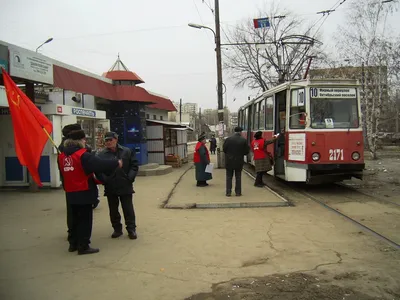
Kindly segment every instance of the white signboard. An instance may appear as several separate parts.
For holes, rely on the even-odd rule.
[[[6,93],[5,88],[2,86],[0,86],[0,107],[7,107],[9,106]]]
[[[52,61],[48,58],[44,56],[33,51],[28,50],[18,47],[9,45],[10,59],[10,75],[16,77],[26,79],[37,82],[51,84],[52,86],[54,82],[53,75],[53,65]]]
[[[310,92],[311,98],[339,98],[343,99],[356,98],[357,96],[356,89],[354,88],[310,88]]]
[[[297,161],[305,161],[306,153],[306,138],[305,133],[300,133],[296,134],[289,134],[289,155],[288,159],[290,160]]]

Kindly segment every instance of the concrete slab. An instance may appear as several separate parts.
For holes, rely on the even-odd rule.
[[[209,183],[209,187],[196,187],[195,174],[195,170],[193,166],[182,178],[175,188],[165,208],[240,208],[263,207],[280,207],[289,206],[289,203],[284,201],[278,196],[265,188],[258,188],[254,187],[254,180],[244,173],[242,175],[242,197],[236,197],[234,191],[231,197],[226,197],[225,192],[226,180],[225,173],[225,169],[214,169],[213,178]]]
[[[151,166],[144,168],[139,168],[138,176],[154,176],[165,175],[171,173],[173,170],[172,166],[165,165],[151,164]]]

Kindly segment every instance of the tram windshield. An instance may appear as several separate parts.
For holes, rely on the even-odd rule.
[[[341,129],[348,128],[359,128],[358,103],[356,94],[352,94],[356,97],[349,97],[349,94],[342,94],[341,98],[339,93],[333,94],[329,92],[323,93],[324,89],[311,89],[311,97],[310,101],[311,107],[310,115],[311,119],[311,127],[317,129],[330,129],[337,128]],[[328,97],[332,95],[335,97]]]

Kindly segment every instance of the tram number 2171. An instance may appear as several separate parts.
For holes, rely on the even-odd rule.
[[[329,160],[332,161],[344,160],[344,153],[343,149],[330,149],[329,152]]]

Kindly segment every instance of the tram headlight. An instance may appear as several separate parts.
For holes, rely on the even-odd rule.
[[[312,160],[314,161],[318,161],[320,158],[320,154],[315,152],[315,153],[312,154]]]
[[[352,159],[356,161],[360,159],[360,153],[358,152],[353,152],[352,155]]]

